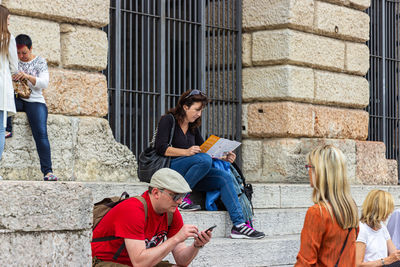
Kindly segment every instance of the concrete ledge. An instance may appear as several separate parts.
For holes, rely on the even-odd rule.
[[[75,183],[49,182],[5,181],[0,181],[0,249],[3,253],[0,259],[0,266],[55,266],[91,266],[91,250],[90,245],[93,203],[91,192],[82,185]]]
[[[190,266],[196,267],[213,266],[219,267],[222,266],[266,266],[293,265],[296,261],[296,256],[298,252],[300,244],[300,239],[299,235],[288,235],[290,236],[278,237],[271,237],[258,240],[239,240],[219,238],[214,239],[201,250]],[[172,255],[170,253],[167,258],[170,262],[174,262]],[[190,245],[193,241],[191,240],[186,243]]]
[[[20,231],[26,232],[35,231],[45,231],[80,230],[89,229],[92,222],[90,216],[92,212],[92,204],[93,202],[91,192],[81,184],[60,182],[55,183],[43,182],[21,181],[0,181],[0,230],[9,232]]]
[[[2,252],[0,259],[0,266],[75,266],[90,267],[92,262],[91,255],[91,248],[89,242],[91,238],[91,229],[79,231],[49,232],[34,232],[24,233],[20,232],[8,233],[0,233],[0,249]]]
[[[256,211],[256,215],[265,212],[272,212],[273,209],[300,209],[307,208],[313,205],[312,198],[312,189],[308,183],[300,184],[287,184],[275,183],[277,184],[251,182],[253,185],[254,193],[252,202]],[[138,182],[130,183],[106,182],[78,182],[79,185],[91,190],[93,195],[93,203],[97,202],[106,197],[113,196],[119,196],[122,192],[126,191],[132,196],[139,195],[147,190],[147,184]],[[351,193],[355,200],[358,206],[361,206],[366,196],[370,190],[377,189],[388,191],[393,195],[395,206],[400,206],[400,186],[394,185],[351,185]],[[213,212],[200,211],[198,212],[183,212],[184,216],[191,218],[197,214],[201,217],[207,214],[214,214],[220,217],[220,213],[226,213],[221,211]],[[251,177],[246,176],[247,180],[251,180]],[[257,222],[262,225],[263,221]],[[69,182],[71,185],[75,182]]]
[[[102,118],[88,117],[72,117],[50,114],[48,117],[48,132],[51,149],[51,155],[54,173],[63,181],[135,181],[137,176],[135,156],[127,147],[115,141],[111,130],[108,121]],[[13,137],[6,140],[5,149],[0,170],[0,175],[7,180],[43,180],[43,175],[40,171],[40,166],[37,151],[25,113],[20,112],[13,118]]]

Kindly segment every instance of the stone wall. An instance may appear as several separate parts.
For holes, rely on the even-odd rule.
[[[80,184],[59,182],[55,183],[41,182],[1,181],[0,186],[0,250],[2,251],[0,259],[0,266],[91,266],[91,249],[90,245],[93,201],[91,191]]]
[[[370,4],[370,0],[289,0],[271,1],[243,0],[243,30],[242,49],[243,77],[242,81],[243,113],[243,145],[244,171],[249,180],[256,182],[275,182],[298,183],[308,182],[307,174],[304,169],[305,155],[318,144],[332,143],[342,148],[348,158],[350,182],[357,184],[397,184],[397,163],[385,159],[385,146],[381,143],[367,142],[369,114],[363,109],[369,104],[369,84],[364,76],[369,68],[369,49],[365,43],[369,38],[369,17],[365,10]]]
[[[30,35],[33,41],[33,54],[45,57],[49,65],[50,83],[44,94],[49,111],[49,115],[48,124],[48,133],[51,146],[53,167],[55,173],[62,180],[73,180],[130,181],[136,178],[136,165],[134,156],[128,149],[115,141],[107,121],[102,118],[108,114],[108,97],[106,76],[99,72],[107,67],[108,43],[106,33],[99,28],[109,24],[109,0],[91,0],[87,1],[69,0],[33,0],[29,1],[9,0],[3,0],[2,4],[9,8],[12,14],[9,29],[14,36],[23,33]],[[14,120],[14,136],[6,141],[5,153],[1,163],[0,174],[5,179],[39,180],[43,178],[40,172],[38,157],[29,127],[24,114],[18,114]]]

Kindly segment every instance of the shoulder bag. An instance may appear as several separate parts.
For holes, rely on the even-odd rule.
[[[143,182],[149,183],[153,174],[158,170],[162,168],[169,167],[170,165],[170,157],[162,156],[157,154],[155,147],[155,136],[158,130],[158,127],[149,146],[142,152],[140,154],[138,158],[138,167],[137,172],[139,180]],[[170,134],[169,145],[170,147],[171,145],[174,134],[175,126],[175,120],[174,115],[168,114],[173,117],[173,122]]]
[[[14,91],[17,97],[25,99],[27,99],[30,97],[31,91],[30,87],[29,87],[26,79],[20,79],[22,80],[14,81],[13,80],[13,85]]]
[[[348,231],[347,236],[346,234],[346,238],[340,252],[339,257],[335,265],[335,267],[338,267],[339,262],[342,254],[347,242],[348,238],[348,237],[350,233],[353,228],[349,228]]]

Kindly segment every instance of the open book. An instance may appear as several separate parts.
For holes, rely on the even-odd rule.
[[[241,143],[236,141],[234,141],[227,139],[221,138],[214,135],[212,135],[200,146],[201,152],[209,154],[212,157],[216,158],[220,158],[224,156],[229,152],[234,150],[241,145]]]

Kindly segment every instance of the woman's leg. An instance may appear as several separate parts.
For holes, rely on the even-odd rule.
[[[237,225],[245,222],[244,216],[239,202],[238,196],[235,189],[233,184],[231,175],[225,171],[212,167],[209,171],[205,178],[200,181],[195,187],[195,190],[202,191],[210,191],[219,190],[221,193],[221,199],[225,206],[229,214],[233,224]]]
[[[14,99],[16,107],[16,111],[24,111],[24,108],[23,103],[24,101],[19,98],[16,98],[14,95]],[[10,115],[7,119],[7,124],[6,131],[10,133],[12,133],[12,118]]]
[[[24,109],[27,115],[28,119],[36,145],[40,161],[41,169],[42,173],[45,175],[52,172],[51,152],[47,132],[47,123],[48,111],[46,105],[42,103],[32,102],[24,102]]]
[[[185,179],[188,183],[192,190],[200,180],[202,180],[209,171],[212,165],[212,161],[211,157],[207,154],[203,153],[199,153],[192,156],[184,157],[180,157],[172,159],[171,160],[170,168],[180,173]]]

